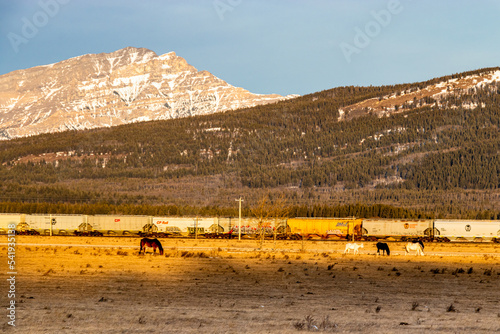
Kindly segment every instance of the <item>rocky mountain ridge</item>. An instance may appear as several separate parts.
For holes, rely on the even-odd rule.
[[[474,109],[478,107],[476,103],[468,101],[463,102],[459,105],[451,105],[443,104],[442,101],[450,96],[461,96],[465,94],[473,93],[479,89],[491,83],[500,82],[500,68],[493,68],[488,71],[481,72],[438,81],[438,82],[400,91],[396,91],[390,94],[365,100],[339,109],[339,121],[344,120],[348,120],[369,114],[374,114],[380,117],[389,116],[396,113],[400,113],[409,108],[422,107],[427,106],[432,107],[436,106],[440,108],[457,108]]]
[[[0,76],[0,139],[5,140],[33,135],[71,130],[80,130],[153,120],[160,120],[208,114],[257,105],[276,102],[293,96],[283,97],[276,94],[267,95],[253,94],[242,88],[235,87],[218,78],[206,71],[199,71],[173,52],[159,56],[149,49],[128,47],[111,53],[89,54],[69,59],[53,64],[16,71]]]

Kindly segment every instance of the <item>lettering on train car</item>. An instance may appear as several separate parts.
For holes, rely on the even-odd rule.
[[[170,222],[166,221],[162,221],[160,220],[155,222],[158,224],[167,224]]]

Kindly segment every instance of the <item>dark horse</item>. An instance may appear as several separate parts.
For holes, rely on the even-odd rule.
[[[159,250],[159,254],[162,255],[163,255],[164,251],[162,246],[159,240],[158,239],[143,238],[140,242],[140,248],[139,255],[143,249],[145,254],[145,249],[146,247],[150,247],[153,248],[153,252],[156,253],[156,249],[158,248]]]
[[[377,252],[380,256],[380,250],[384,251],[383,252],[383,254],[387,253],[387,255],[390,255],[390,251],[389,247],[387,243],[377,242],[376,247],[377,245]]]

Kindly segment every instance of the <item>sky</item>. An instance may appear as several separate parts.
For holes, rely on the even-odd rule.
[[[336,87],[354,85],[360,86],[394,84],[422,81],[441,76],[480,68],[500,66],[500,1],[496,0],[146,0],[0,0],[0,75],[16,70],[53,63],[84,54],[110,52],[129,46],[147,48],[160,55],[173,51],[199,70],[206,70],[235,86],[242,87],[254,93],[298,94],[303,95]]]

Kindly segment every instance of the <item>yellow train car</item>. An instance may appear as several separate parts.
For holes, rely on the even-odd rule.
[[[359,239],[361,236],[362,226],[362,219],[350,218],[290,218],[287,222],[290,233],[293,239],[297,239],[319,237],[323,239],[337,238],[338,239]]]

